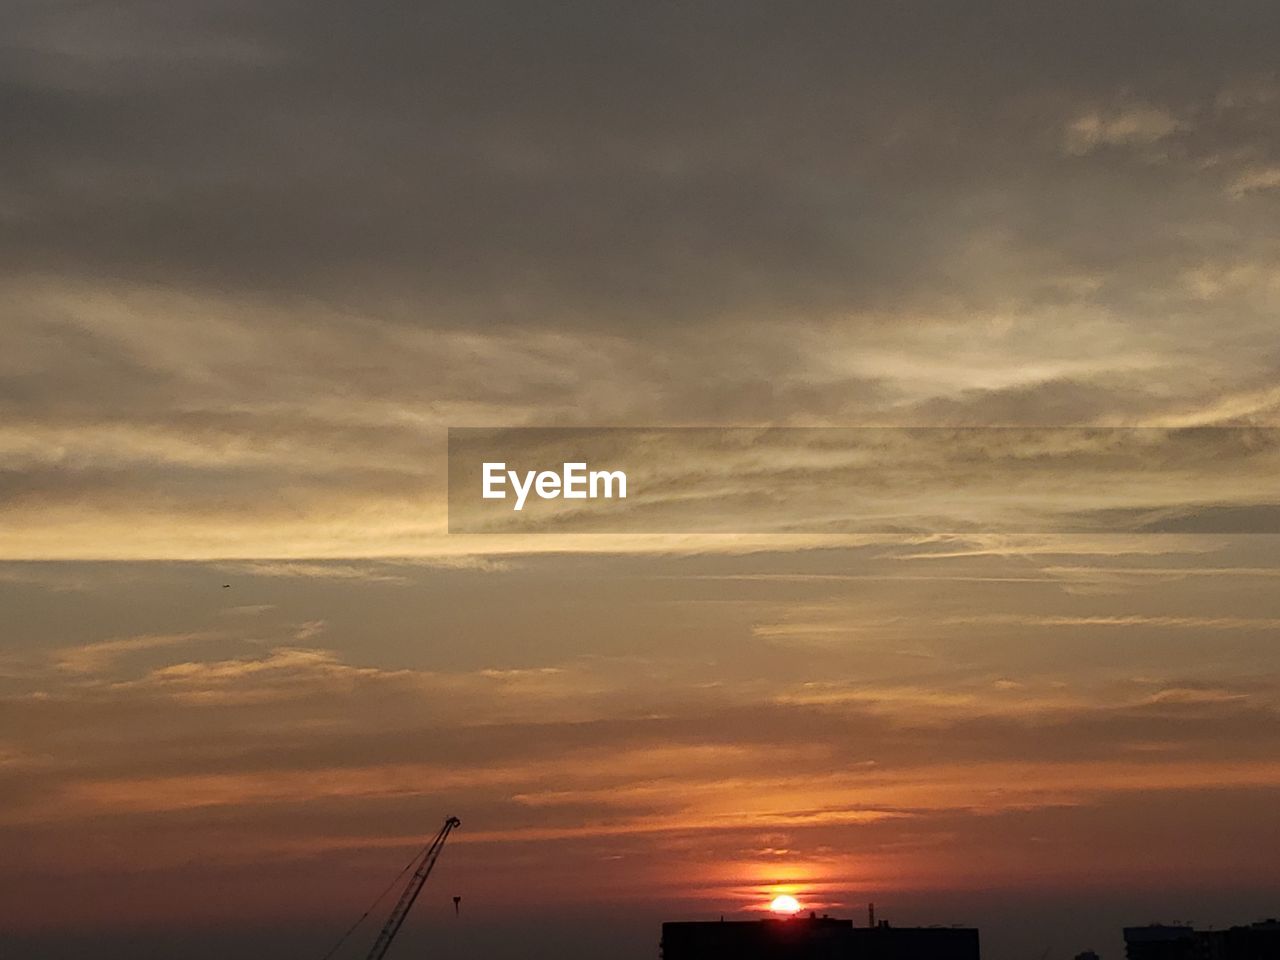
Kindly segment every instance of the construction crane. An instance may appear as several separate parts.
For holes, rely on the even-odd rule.
[[[409,911],[419,894],[438,858],[450,833],[460,825],[460,819],[451,816],[445,820],[443,826],[423,854],[417,868],[403,891],[399,900],[381,930],[376,941],[367,956],[367,960],[382,960],[386,955],[392,942],[406,918]]]
[[[323,960],[331,960],[395,885],[401,877],[416,865],[416,869],[368,955],[366,960],[382,960],[415,901],[441,852],[449,833],[461,824],[457,817],[449,817],[431,843],[402,869],[398,876],[382,891],[367,910],[343,933],[324,956]],[[455,912],[461,898],[454,896]]]

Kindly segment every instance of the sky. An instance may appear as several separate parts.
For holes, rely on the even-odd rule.
[[[906,533],[448,534],[446,440],[449,427],[1280,427],[1280,75],[1273,64],[1280,9],[1267,3],[804,3],[89,2],[14,0],[0,7],[0,761],[0,943],[16,957],[321,956],[450,814],[462,818],[402,937],[445,958],[655,956],[661,920],[756,916],[775,893],[860,923],[870,900],[891,923],[978,924],[988,960],[1121,952],[1119,927],[1155,920],[1239,924],[1280,912],[1273,852],[1280,837],[1280,544],[1264,533],[934,529],[922,511]],[[1269,477],[1222,458],[1235,502],[1273,507]],[[1149,463],[1152,500],[1195,512],[1206,496]],[[1073,510],[1113,508],[1113,492],[1063,471]],[[759,474],[765,487],[798,468],[784,450]]]

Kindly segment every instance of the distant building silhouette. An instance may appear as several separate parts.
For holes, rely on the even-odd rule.
[[[748,921],[670,922],[663,924],[661,955],[664,960],[980,960],[978,930],[971,928],[925,927],[893,927],[883,921],[873,927],[854,928],[852,921],[811,914],[807,917],[775,918]]]
[[[1280,956],[1280,921],[1270,919],[1245,926],[1235,926],[1221,930],[1196,930],[1186,925],[1154,925],[1124,928],[1127,960],[1277,960]]]
[[[853,921],[811,916],[810,917],[770,918],[752,921],[670,922],[663,924],[661,950],[662,960],[717,960],[722,957],[737,960],[772,960],[777,957],[792,960],[842,960],[851,956]]]
[[[870,928],[853,928],[853,951],[849,956],[858,960],[980,960],[979,935],[977,928],[955,927],[894,927],[884,920]]]
[[[1195,931],[1190,926],[1153,924],[1142,927],[1125,927],[1124,934],[1127,960],[1202,960],[1205,956],[1202,943],[1197,939]]]

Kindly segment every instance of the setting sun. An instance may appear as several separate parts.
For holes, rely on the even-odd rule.
[[[769,908],[772,912],[779,914],[789,915],[797,913],[801,909],[801,905],[796,898],[786,894],[778,896],[771,901]]]

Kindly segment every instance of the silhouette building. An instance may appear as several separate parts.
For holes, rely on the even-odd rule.
[[[1280,956],[1280,921],[1270,919],[1245,926],[1235,926],[1221,930],[1196,930],[1186,925],[1155,925],[1124,928],[1127,960],[1277,960]]]
[[[663,960],[809,960],[979,960],[979,936],[975,928],[937,927],[894,927],[883,921],[872,927],[854,928],[852,921],[811,914],[807,917],[775,918],[748,921],[670,922],[663,924],[661,954]]]
[[[853,927],[851,920],[809,916],[810,917],[770,918],[751,921],[670,922],[662,924],[661,960],[717,960],[722,957],[737,960],[772,960],[777,957],[789,960],[840,960],[850,957]]]
[[[1205,960],[1203,945],[1196,937],[1196,932],[1190,926],[1153,924],[1147,926],[1123,928],[1127,960]]]

